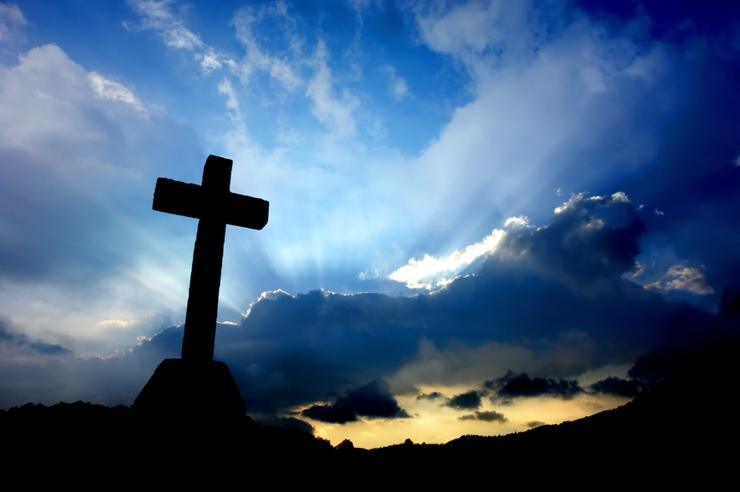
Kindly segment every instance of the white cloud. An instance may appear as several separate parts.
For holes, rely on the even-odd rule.
[[[96,72],[93,71],[88,73],[90,84],[97,96],[108,100],[124,102],[139,111],[145,111],[141,102],[131,90],[121,84],[106,78]]]
[[[217,54],[213,51],[209,50],[203,54],[200,63],[201,68],[204,73],[209,73],[221,69],[224,63]]]
[[[21,10],[16,4],[8,3],[0,3],[0,43],[11,41],[21,27],[25,26],[27,22]]]
[[[181,49],[193,51],[194,50],[202,47],[203,43],[199,37],[193,32],[181,25],[176,25],[168,28],[163,31],[164,39],[167,46],[177,49]]]
[[[568,200],[562,204],[554,208],[554,214],[561,214],[567,212],[580,205],[581,202],[586,201],[604,203],[612,202],[619,203],[632,203],[627,195],[627,194],[622,191],[618,191],[608,196],[592,195],[590,196],[586,193],[582,193],[572,194]]]
[[[159,33],[166,45],[172,48],[193,51],[203,47],[203,42],[197,35],[185,27],[183,23],[172,12],[170,8],[172,3],[171,0],[130,0],[129,3],[134,10],[142,16],[142,26],[146,29],[154,30]]]
[[[97,323],[97,326],[102,328],[123,329],[127,329],[139,323],[136,319],[130,318],[128,319],[104,319]],[[141,338],[137,336],[137,341],[141,341]],[[144,340],[149,337],[143,337]]]
[[[506,237],[507,231],[527,229],[533,227],[526,216],[513,216],[504,220],[504,229],[495,229],[480,241],[456,250],[444,257],[437,257],[427,254],[420,259],[412,258],[403,266],[393,271],[388,278],[394,281],[405,284],[408,288],[432,291],[445,287],[475,262],[489,255],[494,255],[499,251],[499,247]],[[370,278],[364,271],[361,277]]]
[[[74,62],[58,46],[45,44],[20,55],[18,63],[0,69],[0,161],[9,163],[0,167],[0,208],[14,211],[0,218],[0,313],[31,334],[82,351],[105,351],[132,342],[142,329],[149,333],[157,324],[148,324],[162,313],[178,308],[187,296],[186,286],[181,299],[173,299],[169,293],[178,291],[175,284],[187,285],[188,260],[180,268],[177,257],[187,259],[192,249],[192,238],[168,237],[166,230],[147,226],[152,187],[159,173],[168,173],[182,159],[197,153],[192,135],[156,111],[147,110],[130,89]],[[110,332],[111,324],[99,325],[100,320],[131,320],[133,311],[142,324]],[[178,225],[167,229],[177,236]],[[138,262],[141,257],[148,258],[149,262]],[[152,295],[157,287],[167,287]]]
[[[528,227],[530,224],[528,218],[525,216],[514,216],[507,219],[506,220],[503,227],[508,228],[519,228]]]
[[[420,288],[431,290],[441,288],[448,284],[462,271],[483,256],[495,253],[505,236],[507,231],[501,229],[494,229],[490,234],[480,241],[455,251],[443,258],[426,255],[421,259],[411,258],[407,264],[392,272],[388,278],[397,282],[404,283],[407,287],[416,289]],[[523,219],[519,217],[507,219],[506,226],[520,226]]]
[[[412,288],[434,291],[444,287],[480,259],[491,257],[509,264],[530,263],[532,267],[574,285],[616,273],[621,274],[631,266],[636,244],[629,243],[636,240],[640,230],[630,199],[622,191],[608,195],[588,195],[584,193],[575,194],[566,202],[554,210],[553,221],[548,225],[540,227],[533,225],[526,216],[514,216],[505,220],[503,229],[495,229],[482,240],[459,249],[444,257],[426,255],[420,259],[413,258],[405,265],[392,272],[388,278]],[[619,230],[623,235],[624,244],[608,253],[602,250],[605,238]],[[569,231],[567,241],[559,236],[565,228]],[[548,258],[542,253],[543,247],[553,255]],[[537,264],[531,262],[536,258]]]
[[[612,201],[616,202],[631,203],[630,199],[629,198],[625,192],[621,191],[616,191],[618,192],[614,192],[611,196]]]
[[[408,86],[405,80],[397,74],[395,68],[389,65],[385,65],[384,70],[388,77],[388,88],[390,93],[394,100],[398,102],[406,97],[409,91]]]
[[[312,112],[316,119],[325,125],[336,135],[342,137],[352,137],[356,131],[356,124],[353,113],[359,105],[357,98],[347,91],[343,92],[341,96],[336,96],[334,92],[332,72],[328,64],[328,53],[324,42],[320,40],[317,46],[315,60],[317,66],[315,74],[308,84],[306,92],[312,103]]]
[[[713,294],[715,291],[708,283],[703,271],[699,268],[685,264],[677,264],[670,267],[662,279],[660,279],[646,285],[645,288],[664,292],[679,291],[688,292],[699,295],[706,295]]]
[[[508,2],[499,0],[497,1],[473,1],[457,4],[450,8],[444,3],[421,4],[416,6],[416,16],[421,38],[431,48],[439,52],[455,56],[467,61],[492,49],[511,49],[528,40],[531,32],[526,22],[530,9],[528,1]]]

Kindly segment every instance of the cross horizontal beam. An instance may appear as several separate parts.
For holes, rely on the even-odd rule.
[[[194,218],[204,218],[231,225],[260,230],[267,224],[269,213],[269,202],[261,199],[245,195],[236,194],[229,191],[214,193],[200,185],[187,183],[161,177],[157,179],[152,206],[154,210]]]

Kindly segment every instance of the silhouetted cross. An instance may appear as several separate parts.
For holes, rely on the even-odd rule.
[[[231,177],[232,161],[218,156],[209,155],[206,161],[201,185],[185,183],[161,177],[157,180],[153,202],[153,210],[201,219],[198,226],[194,249],[181,359],[196,362],[213,360],[220,281],[226,226],[228,224],[255,229],[262,229],[268,221],[269,202],[248,196],[236,194],[229,191]]]

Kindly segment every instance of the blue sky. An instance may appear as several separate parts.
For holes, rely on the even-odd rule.
[[[183,322],[196,221],[151,211],[151,196],[157,176],[198,183],[208,153],[234,159],[232,190],[270,200],[270,222],[263,231],[228,229],[221,290],[219,335],[247,351],[222,347],[245,393],[262,395],[251,407],[273,413],[314,403],[384,378],[371,388],[401,398],[423,388],[461,392],[511,369],[549,377],[582,377],[595,371],[619,373],[643,351],[672,337],[663,326],[679,312],[700,324],[716,313],[723,288],[739,283],[740,159],[739,93],[740,22],[732,3],[599,2],[195,2],[135,0],[105,3],[32,1],[0,4],[0,310],[5,371],[29,382],[22,388],[7,377],[1,404],[79,397],[125,403],[154,362],[131,362],[131,347],[156,346],[157,334]],[[80,361],[112,356],[126,376],[108,392],[81,376]],[[65,368],[67,376],[53,392],[39,381],[49,363]],[[639,333],[623,333],[603,316],[617,317],[615,306]],[[288,370],[286,360],[298,353],[306,365]],[[316,377],[314,387],[293,377],[303,371]],[[552,363],[532,364],[538,353],[550,354]],[[491,352],[510,366],[486,362]],[[266,372],[285,383],[265,384]],[[524,315],[524,305],[547,316]],[[315,358],[335,369],[322,373]],[[548,300],[560,298],[571,314]],[[470,361],[443,371],[452,360]],[[313,345],[324,339],[331,350]]]

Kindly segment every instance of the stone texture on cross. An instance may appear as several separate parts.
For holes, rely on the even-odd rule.
[[[201,185],[184,183],[166,178],[158,178],[152,206],[155,210],[199,219],[193,257],[181,359],[168,359],[162,362],[134,402],[134,407],[146,412],[168,414],[174,411],[185,410],[190,413],[203,414],[244,415],[243,400],[227,366],[222,363],[213,361],[220,281],[226,228],[227,224],[261,230],[267,223],[270,204],[264,200],[230,192],[232,160],[210,155],[206,161]]]

